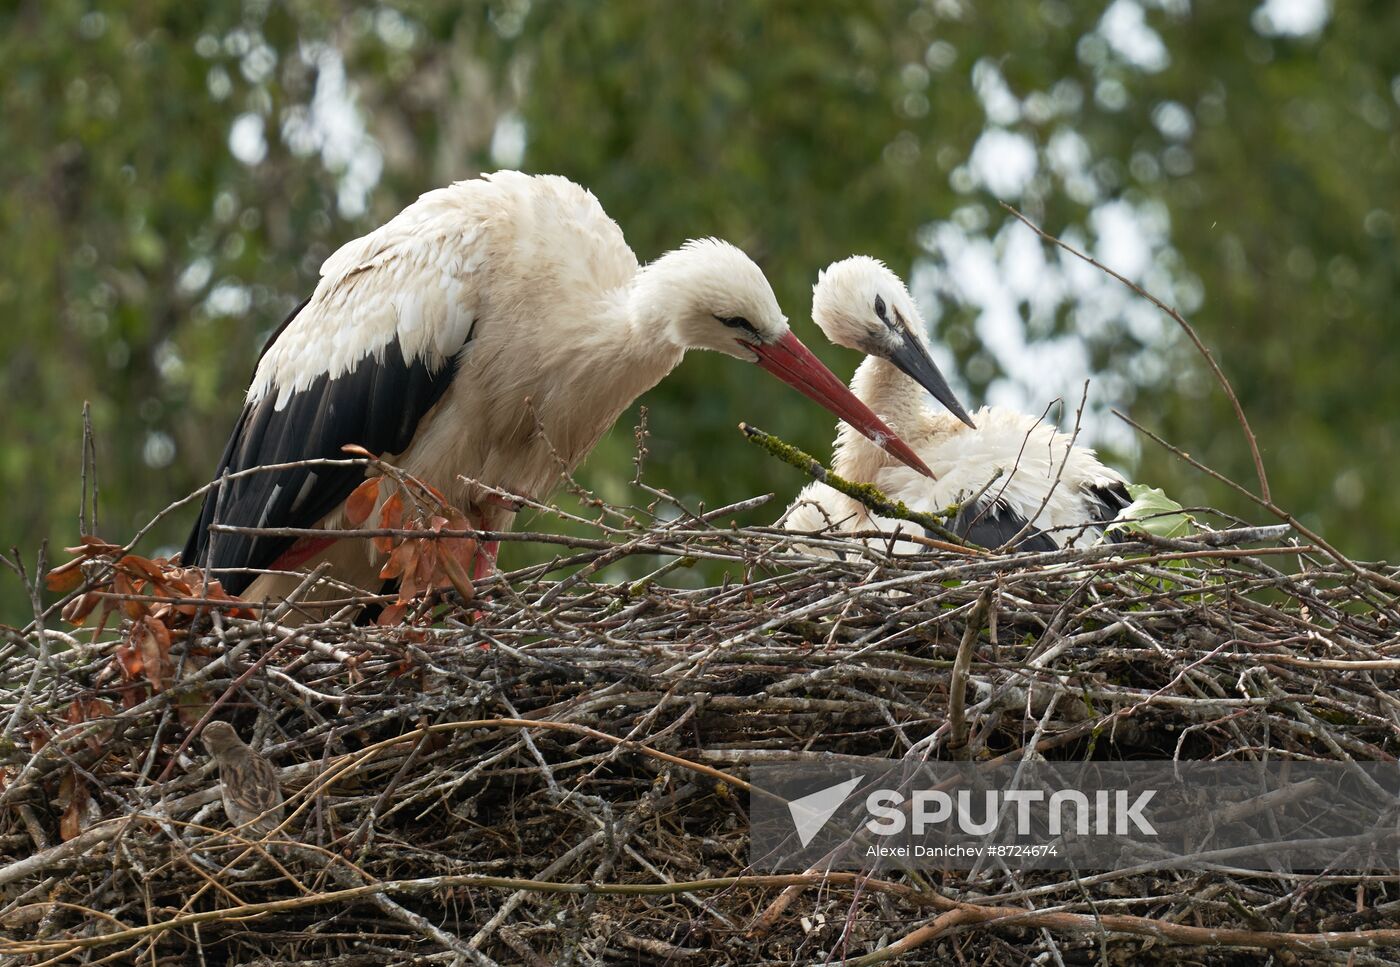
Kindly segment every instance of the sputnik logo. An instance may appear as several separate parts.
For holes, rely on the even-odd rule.
[[[862,775],[788,802],[788,807],[802,847],[806,847],[816,836],[853,791],[865,777]]]

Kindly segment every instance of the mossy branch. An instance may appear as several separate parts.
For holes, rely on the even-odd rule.
[[[901,501],[891,499],[874,485],[850,481],[830,471],[812,456],[779,438],[746,423],[742,423],[738,426],[746,438],[779,459],[806,473],[815,480],[822,483],[860,503],[871,511],[882,516],[903,520],[916,524],[958,549],[981,550],[972,547],[963,539],[948,529],[943,522],[948,515],[914,511]]]

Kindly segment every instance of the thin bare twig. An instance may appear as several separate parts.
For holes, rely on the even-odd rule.
[[[1003,202],[1002,206],[1043,240],[1057,246],[1115,279],[1168,315],[1185,333],[1206,362],[1212,373],[1229,400],[1249,446],[1260,488],[1260,496],[1266,501],[1271,500],[1269,485],[1257,439],[1248,421],[1232,385],[1210,351],[1199,337],[1195,330],[1179,312],[1117,272],[1042,229],[1014,207]]]

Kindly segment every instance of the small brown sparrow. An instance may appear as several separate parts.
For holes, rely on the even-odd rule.
[[[283,795],[276,771],[269,761],[244,742],[231,725],[222,721],[213,721],[204,728],[201,735],[204,744],[219,766],[224,810],[228,821],[242,830],[245,835],[265,836],[280,824],[284,816]]]

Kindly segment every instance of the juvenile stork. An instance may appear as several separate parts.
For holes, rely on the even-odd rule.
[[[978,545],[994,549],[1010,542],[1019,550],[1048,550],[1094,543],[1106,525],[1131,503],[1123,476],[1100,462],[1091,449],[1073,445],[1070,437],[1036,417],[1001,407],[982,407],[970,420],[957,404],[930,357],[924,322],[902,281],[877,260],[859,255],[833,264],[820,274],[813,295],[813,319],[832,343],[867,353],[851,384],[854,394],[890,423],[933,471],[932,476],[910,473],[842,426],[839,430],[832,461],[833,471],[850,480],[871,483],[916,511],[936,513],[963,503],[949,529]],[[785,527],[797,531],[909,531],[914,524],[872,516],[861,504],[822,484],[811,484],[797,497],[785,517]],[[951,415],[929,405],[920,385],[949,407]]]
[[[542,496],[559,477],[558,458],[573,469],[631,402],[674,368],[689,349],[709,349],[760,365],[913,465],[922,468],[917,457],[794,337],[761,270],[739,248],[715,239],[692,241],[643,268],[593,194],[564,178],[505,171],[426,193],[379,229],[344,245],[324,262],[316,290],[278,329],[260,356],[243,408],[214,476],[272,466],[211,489],[183,554],[185,564],[211,567],[229,590],[251,599],[284,596],[297,578],[255,575],[259,569],[285,570],[327,562],[334,577],[361,588],[378,588],[379,563],[369,542],[209,531],[213,522],[255,528],[344,529],[346,498],[365,478],[362,466],[296,466],[297,460],[345,458],[344,445],[359,445],[440,490],[484,530],[508,530],[515,509],[463,477],[516,494]]]

